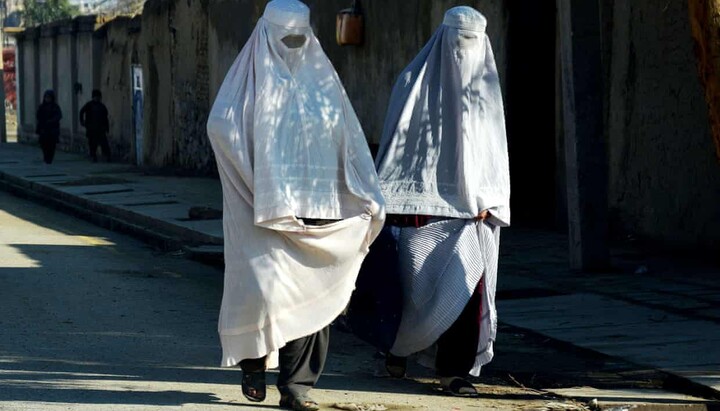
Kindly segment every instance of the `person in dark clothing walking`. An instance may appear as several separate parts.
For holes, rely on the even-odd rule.
[[[45,164],[52,164],[54,157],[57,143],[59,142],[60,126],[60,121],[62,118],[62,113],[60,108],[56,102],[55,94],[53,90],[47,90],[44,94],[42,103],[39,107],[36,114],[36,131],[39,137],[39,142],[43,152],[44,160]]]
[[[92,100],[83,106],[80,112],[80,124],[86,128],[86,132],[90,153],[93,162],[97,162],[97,149],[99,145],[106,160],[110,162],[110,149],[107,136],[109,129],[108,111],[106,107],[102,102],[102,95],[100,90],[92,90]]]

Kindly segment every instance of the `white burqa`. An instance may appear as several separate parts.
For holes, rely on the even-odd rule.
[[[499,227],[510,225],[509,199],[510,193],[508,157],[502,98],[498,75],[489,39],[485,32],[486,19],[474,9],[462,6],[449,9],[443,23],[420,53],[399,77],[392,94],[376,164],[388,213],[442,217],[421,228],[403,228],[398,236],[402,280],[406,290],[401,325],[391,353],[404,356],[430,348],[459,316],[479,283],[483,279],[482,319],[478,349],[473,375],[479,375],[480,367],[492,359],[497,325],[494,298],[496,288]],[[483,210],[489,210],[493,215],[486,223],[473,220]]]
[[[314,333],[325,327],[344,309],[350,298],[362,260],[383,224],[384,206],[371,156],[361,127],[335,71],[310,28],[308,7],[296,0],[276,0],[269,2],[254,31],[227,74],[209,116],[207,131],[215,153],[223,189],[223,219],[226,270],[219,328],[223,352],[222,366],[233,366],[242,360],[269,355],[269,366],[277,366],[277,351],[288,342]],[[341,220],[327,225],[311,226],[302,219]]]

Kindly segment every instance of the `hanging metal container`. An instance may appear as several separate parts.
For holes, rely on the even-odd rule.
[[[363,44],[364,40],[364,19],[360,2],[360,0],[354,0],[350,8],[341,10],[337,15],[336,22],[336,38],[337,44],[342,46],[351,45],[359,46]]]

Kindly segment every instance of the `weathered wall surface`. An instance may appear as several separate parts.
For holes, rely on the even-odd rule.
[[[208,112],[227,71],[251,33],[266,4],[266,0],[148,0],[141,18],[113,20],[97,31],[92,20],[75,20],[70,40],[72,99],[68,99],[66,79],[61,76],[55,80],[46,72],[51,66],[61,73],[68,65],[67,39],[60,33],[52,43],[37,29],[28,30],[20,40],[23,71],[20,84],[24,139],[31,139],[34,128],[34,114],[44,85],[56,81],[66,119],[77,115],[77,109],[89,99],[93,86],[102,89],[110,112],[111,138],[115,154],[121,159],[134,161],[134,143],[130,94],[130,65],[141,64],[144,76],[144,163],[149,166],[180,167],[198,173],[214,173],[215,166],[204,128]],[[720,246],[720,166],[715,159],[706,108],[696,72],[686,2],[674,1],[661,6],[650,0],[627,1],[603,0],[603,22],[606,29],[604,58],[607,63],[607,98],[610,205],[617,230],[684,245]],[[335,44],[335,13],[351,3],[346,0],[306,0],[312,11],[312,27],[341,77],[371,144],[379,140],[390,92],[397,76],[431,36],[448,8],[462,4],[476,7],[489,18],[488,29],[503,84],[514,82],[506,77],[513,46],[510,38],[526,39],[523,32],[509,37],[511,16],[524,11],[520,6],[515,12],[506,1],[478,0],[416,0],[384,2],[365,1],[366,43],[363,47],[340,47]],[[527,67],[527,74],[515,64],[512,76],[539,76],[538,81],[554,82],[538,67]],[[73,137],[72,149],[84,149],[84,130],[63,123]],[[505,96],[508,107],[528,93],[521,88]],[[511,159],[529,147],[520,138],[511,148]],[[529,93],[534,102],[552,101],[553,86],[542,96]],[[562,172],[558,172],[557,187],[563,187]]]
[[[91,97],[91,92],[93,88],[93,70],[92,63],[94,59],[92,46],[93,40],[92,33],[85,32],[76,34],[76,49],[78,63],[76,67],[77,73],[77,80],[79,88],[76,92],[77,97],[80,102],[90,101]]]
[[[208,58],[208,0],[191,0],[176,2],[171,8],[169,18],[171,26],[176,29],[172,32],[171,55],[172,101],[174,148],[173,163],[183,168],[198,170],[205,172],[215,172],[212,149],[206,135],[206,125],[210,107],[209,68],[211,62]]]
[[[144,143],[145,164],[158,166],[171,165],[173,161],[174,141],[172,122],[172,89],[171,74],[172,70],[170,46],[172,39],[173,31],[177,31],[176,27],[170,26],[169,15],[172,1],[159,0],[147,2],[142,17],[142,24],[140,44],[141,55],[144,77],[144,108]]]
[[[100,79],[100,88],[103,93],[103,99],[109,113],[110,128],[109,141],[113,155],[116,161],[134,162],[135,149],[133,135],[133,119],[131,94],[132,88],[130,71],[133,64],[139,64],[138,47],[140,32],[140,18],[133,19],[125,17],[116,19],[102,27],[100,38],[102,42],[102,61]]]
[[[610,206],[622,229],[662,241],[684,245],[699,245],[716,248],[720,246],[720,166],[715,158],[715,150],[709,130],[707,112],[697,74],[686,2],[680,1],[665,2],[661,5],[652,0],[632,1],[616,0],[613,11],[612,58],[609,110],[609,125]]]
[[[22,41],[20,53],[23,60],[22,68],[23,70],[18,79],[21,104],[20,108],[22,121],[21,128],[23,132],[18,136],[22,139],[28,133],[34,131],[35,123],[35,114],[38,103],[38,91],[39,87],[36,84],[36,78],[35,74],[37,65],[36,38],[37,29],[26,30],[24,38]]]
[[[74,80],[72,75],[73,71],[73,58],[72,54],[73,42],[73,35],[70,30],[63,30],[58,33],[56,42],[57,52],[57,63],[58,81],[55,89],[58,103],[60,107],[65,108],[63,118],[61,121],[61,132],[66,135],[71,136],[69,143],[70,148],[73,145],[72,138],[77,131],[76,128],[77,123],[73,114],[73,110]]]
[[[43,88],[56,88],[62,95],[60,102],[65,113],[63,147],[74,150],[84,150],[84,130],[70,120],[90,97],[93,88],[100,86],[111,114],[112,143],[119,158],[132,160],[134,155],[129,95],[130,53],[142,67],[145,80],[144,143],[145,163],[154,166],[173,166],[212,174],[215,169],[211,148],[205,134],[206,119],[213,100],[227,71],[251,33],[266,4],[266,0],[150,0],[145,5],[138,34],[127,34],[127,18],[109,21],[101,30],[93,32],[95,20],[83,19],[43,28],[38,52],[39,65],[29,56],[27,67],[34,68]],[[345,85],[371,143],[379,140],[388,99],[396,77],[418,52],[441,22],[445,10],[460,4],[475,6],[489,18],[489,28],[502,78],[505,68],[506,13],[504,3],[488,0],[470,1],[444,0],[440,1],[418,0],[380,4],[366,2],[366,44],[362,47],[340,47],[335,44],[335,14],[349,5],[345,0],[309,1],[314,29]],[[72,67],[73,79],[54,80],[60,68]],[[27,52],[32,49],[31,39],[27,36],[20,41]],[[72,26],[71,34],[52,34],[65,29]],[[27,105],[36,107],[38,101],[26,98]],[[26,74],[24,81],[26,86],[31,83]],[[68,95],[68,83],[72,89]]]
[[[73,95],[77,102],[77,106],[76,111],[71,115],[78,116],[80,108],[87,102],[91,100],[92,91],[97,85],[94,78],[94,65],[99,64],[98,57],[94,55],[93,39],[93,31],[86,31],[76,32],[76,52],[77,58],[75,66],[76,76],[76,83],[77,89],[75,89]],[[86,146],[85,129],[78,125],[77,134],[73,139],[74,143],[73,148],[79,150]],[[65,116],[71,114],[66,112],[70,108],[62,107]]]
[[[56,71],[56,65],[57,61],[55,51],[56,36],[57,32],[56,27],[42,27],[39,42],[39,58],[42,63],[39,68],[40,70],[40,82],[41,94],[46,90],[55,89],[55,84],[54,80]]]
[[[213,101],[228,69],[229,69],[236,57],[254,29],[255,23],[263,11],[265,2],[258,0],[219,0],[208,2],[208,48],[209,74],[209,99]],[[246,24],[237,24],[237,20],[243,20]]]

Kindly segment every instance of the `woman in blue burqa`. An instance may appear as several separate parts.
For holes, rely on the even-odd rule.
[[[463,396],[477,395],[476,389],[467,379],[468,374],[479,376],[481,367],[491,361],[497,325],[494,297],[496,285],[500,228],[510,224],[509,198],[510,190],[508,158],[502,97],[498,75],[490,42],[485,30],[487,22],[484,16],[470,7],[456,7],[447,11],[443,23],[419,54],[401,74],[393,90],[376,163],[388,215],[387,222],[396,237],[403,296],[402,316],[397,334],[386,360],[387,370],[394,376],[404,376],[407,356],[417,354],[421,362],[435,368],[442,387],[449,394]]]

